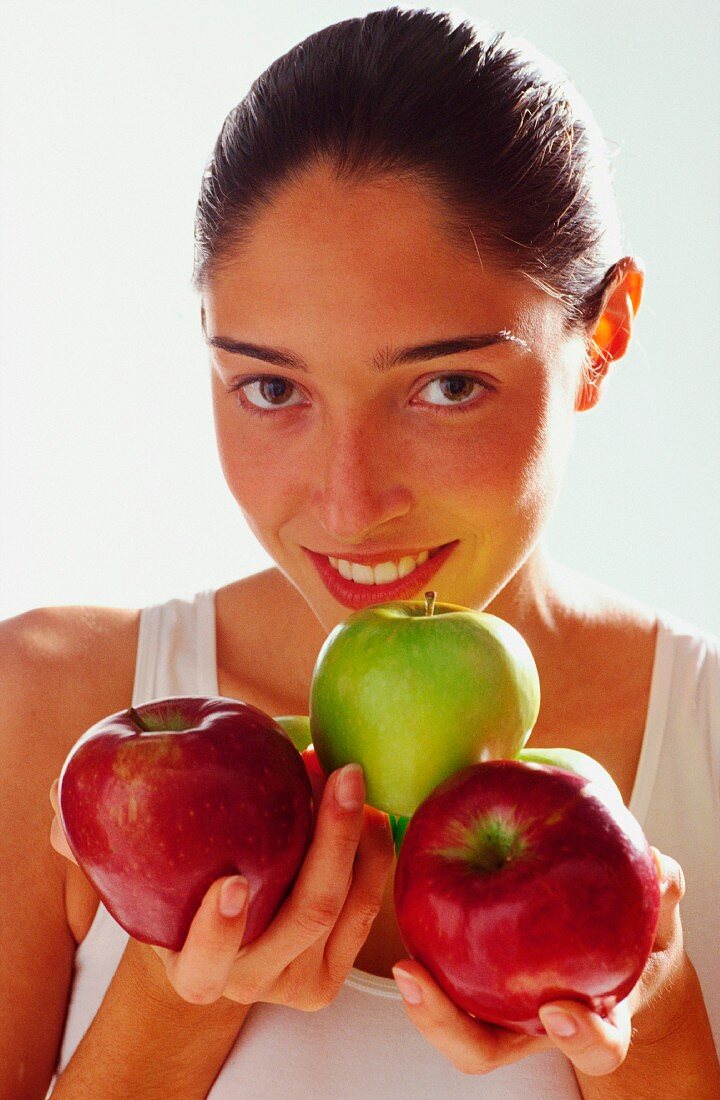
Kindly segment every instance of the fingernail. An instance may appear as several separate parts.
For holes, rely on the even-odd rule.
[[[362,767],[356,763],[351,763],[342,768],[337,776],[336,799],[341,808],[348,811],[360,809],[364,803],[365,792],[363,772]]]
[[[557,1009],[553,1009],[542,1012],[541,1021],[548,1032],[563,1038],[572,1036],[577,1032],[578,1028],[576,1021],[570,1014]]]
[[[393,976],[404,1000],[411,1005],[417,1005],[422,1003],[422,992],[420,986],[405,972],[397,968],[392,968]]]
[[[246,878],[235,876],[224,883],[220,893],[219,908],[221,915],[227,918],[237,917],[244,910],[248,892],[248,884]]]

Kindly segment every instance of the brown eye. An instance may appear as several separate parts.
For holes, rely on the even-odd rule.
[[[431,380],[422,388],[421,393],[430,392],[431,396],[439,396],[444,400],[428,402],[438,408],[466,407],[476,403],[473,399],[479,396],[483,392],[490,392],[492,387],[481,379],[469,375],[455,374],[443,375]]]
[[[283,404],[283,398],[292,387],[292,383],[285,379],[277,377],[257,379],[258,392],[262,398],[273,404]]]
[[[279,376],[257,376],[252,378],[238,379],[229,387],[230,391],[238,393],[243,407],[250,411],[257,412],[269,412],[275,409],[295,407],[303,402],[291,402],[286,399],[296,388],[294,383],[290,380]]]

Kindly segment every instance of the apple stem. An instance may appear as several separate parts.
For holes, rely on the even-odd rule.
[[[147,728],[143,721],[141,717],[132,705],[128,709],[128,713],[130,717],[135,723],[139,728],[140,730],[147,731]]]
[[[433,615],[436,597],[436,592],[431,590],[425,593],[425,612],[426,616],[431,616]]]

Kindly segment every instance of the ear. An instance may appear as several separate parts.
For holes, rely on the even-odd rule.
[[[618,262],[614,276],[606,293],[600,314],[588,338],[589,348],[588,357],[585,361],[576,399],[575,411],[584,411],[595,406],[600,399],[602,384],[609,371],[611,363],[624,355],[629,344],[633,322],[641,301],[644,282],[644,273],[637,260],[631,257],[625,257]]]

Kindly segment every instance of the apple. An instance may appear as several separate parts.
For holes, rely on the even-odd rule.
[[[528,745],[515,756],[518,761],[552,765],[599,782],[604,783],[620,804],[624,804],[621,794],[611,775],[592,757],[578,750],[563,747],[539,748]],[[396,852],[398,852],[410,818],[405,816],[391,817],[391,823]]]
[[[472,765],[446,780],[427,798],[410,819],[398,858],[394,884],[394,903],[400,933],[409,955],[419,960],[455,1004],[478,1019],[531,1035],[545,1034],[537,1009],[554,999],[575,999],[605,1016],[636,984],[651,952],[659,916],[660,894],[656,864],[640,825],[604,783],[551,766],[504,759]]]
[[[435,593],[430,591],[422,601],[392,601],[353,612],[332,630],[321,647],[313,672],[310,696],[311,741],[326,773],[354,760],[364,768],[368,803],[389,814],[409,817],[430,792],[447,777],[472,763],[515,755],[523,747],[538,716],[540,693],[537,670],[527,643],[511,625],[496,616],[448,603],[435,603]]]
[[[237,872],[249,882],[248,916],[243,943],[249,943],[263,931],[287,895],[302,862],[311,837],[313,818],[311,785],[301,756],[281,726],[256,706],[225,697],[181,696],[159,699],[108,716],[91,727],[72,748],[61,770],[58,793],[60,820],[73,855],[111,914],[130,935],[144,942],[179,950],[202,898],[214,880]]]
[[[276,717],[275,720],[291,738],[295,746],[301,754],[312,787],[314,806],[318,806],[323,792],[327,777],[319,763],[317,755],[311,742],[311,736],[309,720],[309,716],[292,715]]]
[[[545,748],[535,747],[529,744],[517,754],[516,759],[522,762],[539,763],[559,767],[597,782],[604,783],[620,803],[624,805],[622,796],[612,777],[600,763],[589,755],[577,750],[561,747]]]
[[[297,750],[302,753],[311,745],[311,734],[309,717],[304,715],[289,715],[287,716],[274,717],[275,722],[277,722],[291,739]]]

